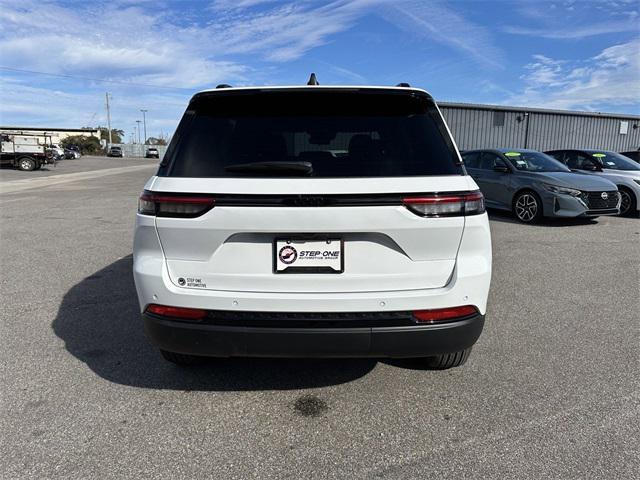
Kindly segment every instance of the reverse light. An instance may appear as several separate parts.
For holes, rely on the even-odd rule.
[[[212,196],[196,195],[190,195],[166,193],[156,193],[145,191],[139,196],[138,209],[138,213],[148,215],[170,217],[178,217],[191,218],[199,216],[203,214],[215,206],[215,200]]]
[[[167,306],[154,304],[150,304],[146,309],[145,312],[160,316],[177,319],[188,320],[202,320],[207,314],[206,310],[190,308]]]
[[[475,215],[485,213],[484,197],[480,191],[475,191],[469,193],[459,194],[437,195],[432,195],[420,197],[407,197],[402,200],[403,205],[415,214],[426,217],[460,216]]]
[[[432,323],[457,319],[466,317],[477,314],[478,312],[477,308],[470,305],[461,306],[437,309],[422,310],[412,311],[413,315],[417,322],[424,323]]]

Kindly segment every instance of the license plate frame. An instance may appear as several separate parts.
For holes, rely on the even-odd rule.
[[[344,239],[337,236],[324,235],[320,236],[308,237],[286,236],[280,236],[274,239],[272,245],[272,252],[273,274],[290,274],[294,273],[301,274],[340,274],[344,273]],[[309,244],[318,248],[319,244],[330,244],[335,242],[339,245],[339,269],[329,265],[322,266],[321,264],[307,265],[302,264],[286,266],[279,259],[280,249],[287,245],[291,245],[296,252],[296,258],[292,263],[301,262],[298,251],[302,252],[307,250],[299,250],[301,245]],[[326,260],[319,261],[316,255],[314,260],[321,262]],[[334,258],[325,261],[328,263]],[[306,263],[305,259],[302,263]],[[310,259],[308,263],[312,263]]]

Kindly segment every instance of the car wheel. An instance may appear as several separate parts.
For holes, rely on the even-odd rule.
[[[31,171],[35,169],[37,165],[36,161],[32,158],[28,157],[24,157],[19,159],[18,164],[18,168],[23,171]]]
[[[542,203],[538,195],[531,191],[525,191],[518,194],[514,200],[513,205],[513,212],[518,220],[524,223],[534,223],[540,220],[542,216]]]
[[[202,362],[205,358],[192,355],[176,353],[160,349],[161,354],[165,360],[178,365],[184,366],[188,366],[197,364]]]
[[[451,368],[461,366],[466,362],[471,352],[472,348],[469,348],[462,351],[439,355],[432,357],[426,358],[426,364],[428,368],[436,370],[442,370]]]
[[[636,213],[637,200],[634,194],[628,189],[624,187],[618,187],[621,195],[620,216],[629,216]]]

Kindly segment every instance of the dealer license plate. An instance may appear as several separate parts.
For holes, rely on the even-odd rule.
[[[344,269],[344,247],[342,239],[332,238],[331,239],[313,240],[281,239],[274,240],[274,273],[342,273]]]

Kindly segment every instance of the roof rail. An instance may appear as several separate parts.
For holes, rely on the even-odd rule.
[[[216,87],[216,89],[228,88],[232,88],[232,86],[228,84],[218,84]]]
[[[312,85],[316,86],[320,85],[318,81],[317,80],[315,73],[311,73],[310,77],[307,83],[307,85]]]
[[[396,87],[402,87],[409,88],[411,87],[409,83],[403,82],[396,84]]]

